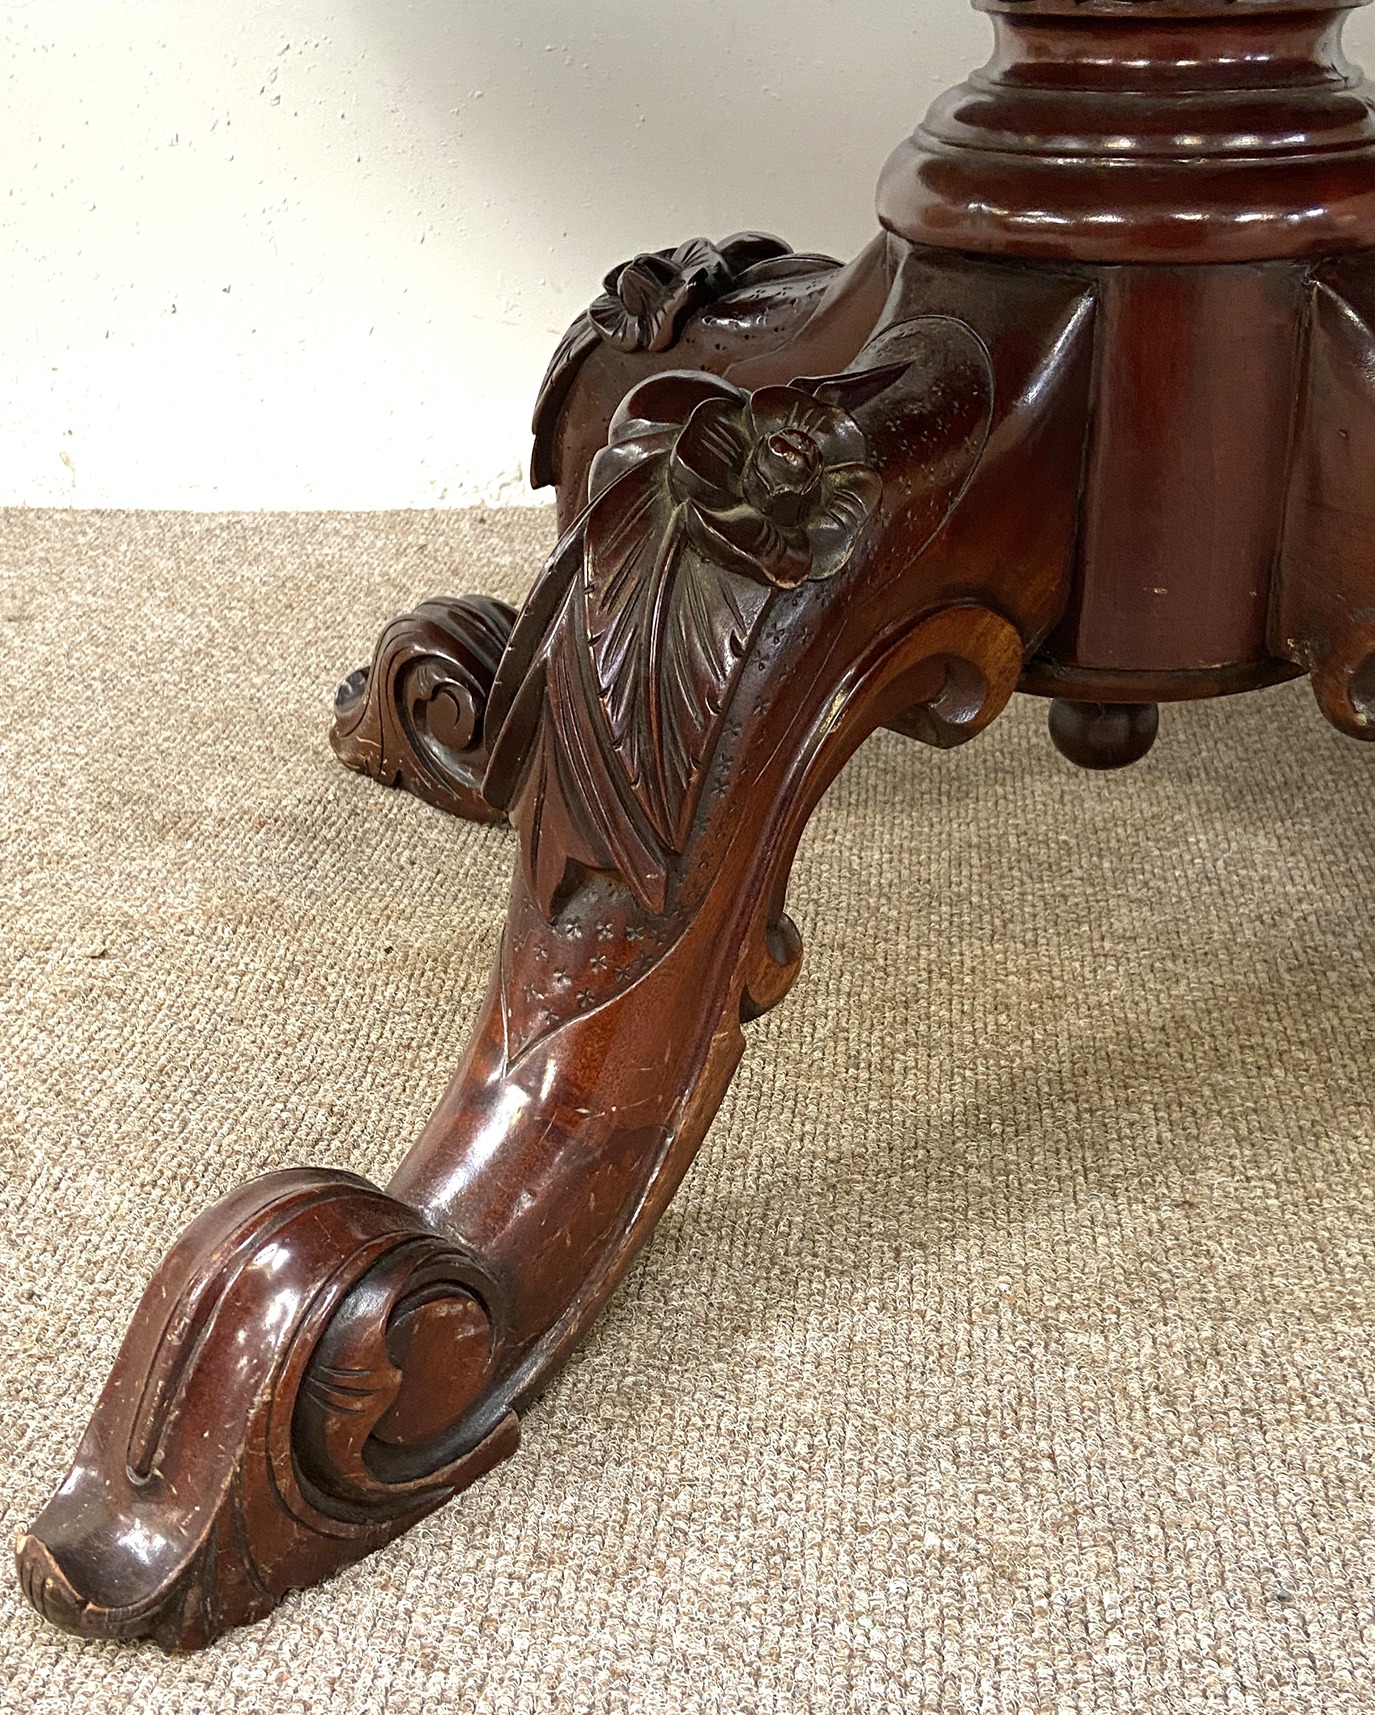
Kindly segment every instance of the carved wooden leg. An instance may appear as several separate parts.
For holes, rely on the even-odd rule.
[[[1312,283],[1304,381],[1285,541],[1272,617],[1271,649],[1310,672],[1320,708],[1330,721],[1349,736],[1375,742],[1375,480],[1375,257],[1365,253],[1324,265]]]
[[[561,541],[510,637],[485,713],[485,803],[510,814],[522,847],[498,961],[471,1047],[435,1114],[385,1193],[350,1175],[297,1170],[248,1185],[192,1225],[151,1284],[65,1482],[18,1547],[24,1589],[47,1616],[77,1632],[193,1648],[386,1542],[515,1449],[520,1415],[586,1330],[667,1204],[694,1155],[744,1048],[742,1024],[780,1001],[798,974],[802,945],[783,908],[792,855],[814,805],[859,743],[884,721],[943,746],[973,737],[999,712],[1067,598],[1091,369],[1092,301],[1082,286],[903,249],[892,257],[888,313],[843,373],[822,375],[805,340],[779,361],[811,379],[747,389],[704,371],[653,375],[624,398],[590,474],[590,502]],[[409,670],[387,654],[377,676],[396,687]],[[434,707],[433,674],[401,708]]]

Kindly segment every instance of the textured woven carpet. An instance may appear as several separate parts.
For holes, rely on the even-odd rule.
[[[1049,749],[1042,706],[1022,701],[975,746],[943,756],[885,734],[872,743],[820,809],[797,867],[792,904],[809,948],[803,979],[781,1010],[751,1029],[747,1062],[680,1197],[583,1350],[529,1418],[521,1455],[394,1547],[196,1658],[77,1643],[39,1623],[8,1584],[0,1595],[0,1707],[38,1715],[104,1712],[805,1712],[1104,1715],[1229,1711],[1330,1715],[1375,1711],[1375,1119],[1375,753],[1328,731],[1304,687],[1168,713],[1158,751],[1124,777],[1078,775]],[[179,1229],[209,1201],[260,1169],[316,1161],[386,1178],[457,1062],[495,948],[513,836],[462,824],[340,771],[325,742],[331,689],[391,614],[433,592],[521,592],[548,543],[548,513],[219,517],[18,512],[3,515],[3,923],[0,1504],[12,1535],[60,1478],[146,1277]]]

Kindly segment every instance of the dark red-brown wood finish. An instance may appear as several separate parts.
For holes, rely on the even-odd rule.
[[[884,170],[878,238],[847,267],[755,233],[643,255],[618,268],[557,351],[536,407],[533,480],[556,487],[562,537],[520,615],[481,596],[429,601],[385,630],[370,666],[340,687],[332,742],[347,765],[471,818],[510,817],[521,839],[506,928],[471,1047],[436,1112],[385,1192],[345,1173],[290,1169],[240,1189],[190,1227],[151,1284],[64,1484],[18,1545],[24,1591],[50,1619],[84,1635],[196,1647],[387,1542],[515,1450],[521,1413],[584,1334],[675,1191],[730,1081],[749,1021],[781,1001],[799,972],[801,941],[784,909],[789,867],[808,816],[847,758],[881,724],[942,747],[973,739],[1020,688],[1052,697],[1055,742],[1085,767],[1122,767],[1151,749],[1161,701],[1220,695],[1311,673],[1323,713],[1353,737],[1375,738],[1375,128],[1371,89],[1343,58],[1334,0],[978,0],[997,30],[993,61],[937,107]]]

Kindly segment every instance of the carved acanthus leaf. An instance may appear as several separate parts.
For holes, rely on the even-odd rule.
[[[687,846],[752,642],[778,592],[839,577],[851,566],[880,514],[899,522],[892,575],[924,549],[958,502],[986,444],[992,397],[986,350],[967,326],[950,318],[925,317],[889,328],[844,373],[748,393],[706,372],[663,372],[632,388],[612,420],[608,443],[590,467],[590,504],[556,549],[503,659],[488,715],[493,757],[483,787],[488,801],[508,809],[522,832],[527,880],[546,919],[579,869],[618,873],[643,908],[660,914]],[[879,466],[894,471],[890,489]]]
[[[682,852],[695,808],[705,766],[714,748],[729,693],[766,599],[763,589],[730,577],[698,548],[689,534],[688,509],[674,499],[657,466],[645,464],[626,477],[588,519],[582,598],[587,645],[599,704],[614,755],[665,852]]]
[[[524,684],[494,694],[493,730],[499,732],[485,789],[497,803],[523,802],[527,873],[542,910],[550,912],[571,862],[601,869],[609,859],[647,908],[662,910],[673,861],[684,849],[749,644],[774,590],[836,575],[848,561],[878,506],[882,482],[865,460],[864,435],[844,410],[795,389],[772,388],[752,396],[709,374],[669,372],[632,390],[612,421],[609,445],[592,465],[590,505],[557,551],[544,581],[561,599],[540,637],[522,621],[502,673],[524,675]]]

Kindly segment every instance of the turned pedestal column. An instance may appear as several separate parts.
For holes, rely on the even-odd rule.
[[[618,267],[558,348],[536,406],[533,480],[556,489],[562,537],[520,614],[483,596],[433,598],[393,623],[337,697],[333,744],[346,765],[456,814],[515,823],[521,847],[491,985],[469,1049],[438,1109],[385,1191],[351,1175],[292,1167],[238,1190],[189,1228],[149,1287],[66,1480],[17,1548],[25,1592],[49,1618],[80,1633],[195,1647],[387,1542],[516,1450],[521,1415],[592,1322],[678,1186],[744,1052],[747,1023],[782,1000],[799,973],[802,943],[784,908],[790,865],[809,813],[854,750],[881,724],[940,747],[972,740],[1019,690],[1051,698],[1054,742],[1085,767],[1121,767],[1150,750],[1162,702],[1240,692],[1309,673],[1323,713],[1353,738],[1375,737],[1375,129],[1371,90],[1342,56],[1335,0],[978,0],[996,31],[992,61],[941,102],[883,170],[877,238],[848,266],[754,232],[646,253]]]

